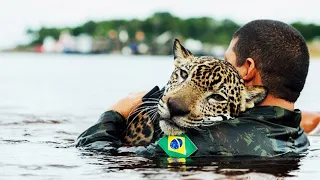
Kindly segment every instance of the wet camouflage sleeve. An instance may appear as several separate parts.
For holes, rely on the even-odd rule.
[[[124,127],[125,127],[124,118],[118,113],[114,111],[105,111],[100,117],[100,118],[97,123],[89,128],[81,134],[79,136],[76,142],[76,147],[79,147],[92,146],[92,143],[100,142],[100,144],[102,143],[106,143],[110,146],[115,147],[120,147],[122,144],[120,138],[123,133]]]

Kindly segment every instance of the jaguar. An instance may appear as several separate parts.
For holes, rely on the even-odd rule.
[[[124,134],[124,142],[131,145],[145,145],[155,140],[159,134],[163,133],[167,135],[178,135],[183,133],[189,129],[200,129],[204,127],[212,126],[220,121],[231,119],[237,116],[248,109],[252,108],[264,100],[268,92],[265,86],[245,86],[244,82],[236,69],[233,65],[226,61],[215,58],[211,56],[194,56],[189,50],[182,46],[179,40],[175,39],[173,46],[174,62],[174,69],[168,82],[164,88],[156,91],[149,97],[143,98],[143,104],[134,110],[129,117],[127,121],[127,129]]]

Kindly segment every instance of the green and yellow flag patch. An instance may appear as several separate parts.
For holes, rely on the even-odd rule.
[[[165,136],[161,138],[158,142],[158,145],[166,152],[169,157],[178,158],[184,158],[188,157],[194,153],[197,149],[197,148],[193,142],[184,134],[177,136]]]

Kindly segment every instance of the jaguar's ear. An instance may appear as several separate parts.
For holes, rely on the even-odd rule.
[[[182,46],[178,39],[175,39],[173,46],[173,49],[174,59],[180,58],[185,59],[189,57],[193,57],[192,53],[187,49]]]
[[[249,86],[245,87],[246,91],[246,95],[245,99],[246,103],[246,109],[252,108],[256,105],[260,103],[267,97],[268,91],[266,87],[262,86]]]

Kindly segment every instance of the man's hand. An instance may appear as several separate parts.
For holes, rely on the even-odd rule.
[[[133,93],[132,93],[125,97],[119,100],[119,101],[109,108],[109,110],[111,110],[115,111],[119,113],[126,119],[127,119],[131,111],[132,111],[140,105],[142,104],[142,97],[148,92],[146,91],[141,91],[143,92]]]
[[[303,112],[302,113],[302,119],[300,124],[304,129],[304,130],[307,134],[314,130],[320,123],[320,113]]]

